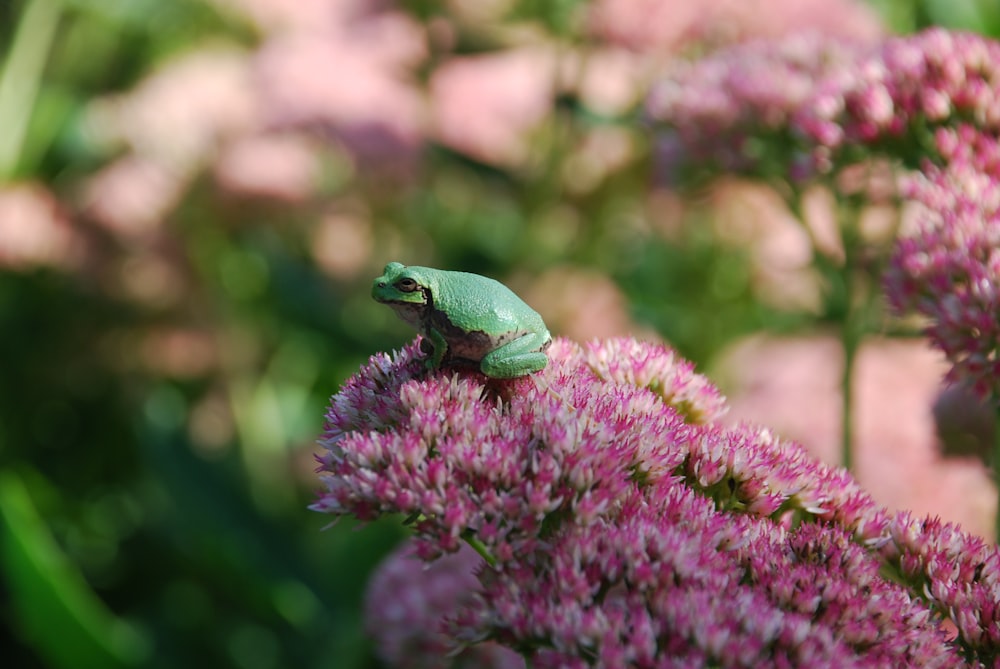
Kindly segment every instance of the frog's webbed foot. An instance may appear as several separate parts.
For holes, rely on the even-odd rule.
[[[432,329],[427,334],[421,341],[420,345],[420,349],[427,357],[425,365],[428,370],[440,369],[451,356],[451,351],[447,341],[440,332]]]

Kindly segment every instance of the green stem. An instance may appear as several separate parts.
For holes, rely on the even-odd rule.
[[[844,260],[840,274],[844,292],[844,310],[840,327],[840,340],[843,353],[843,366],[841,379],[842,413],[841,465],[849,471],[853,468],[852,446],[853,426],[853,370],[859,342],[856,320],[858,295],[856,295],[857,285],[854,275],[854,261],[853,235],[842,233],[844,252]]]
[[[461,538],[471,547],[492,567],[496,567],[496,560],[489,552],[483,543],[479,541],[474,532],[470,530],[466,530],[461,533]]]
[[[838,215],[844,255],[842,265],[822,254],[815,234],[806,221],[803,203],[804,192],[794,187],[788,197],[789,207],[810,239],[816,265],[821,270],[835,276],[842,291],[843,309],[839,330],[841,347],[844,355],[844,364],[841,377],[842,414],[841,463],[848,471],[853,467],[852,447],[853,425],[853,378],[854,364],[864,325],[863,320],[869,299],[867,293],[862,295],[858,292],[867,289],[863,282],[856,275],[855,258],[857,238],[856,231],[856,208],[849,202],[840,204]]]
[[[844,260],[840,270],[844,302],[840,333],[841,346],[844,354],[844,364],[841,377],[842,411],[841,463],[849,472],[853,467],[853,456],[852,449],[854,430],[854,386],[853,382],[857,352],[868,329],[872,312],[877,305],[874,299],[878,292],[872,287],[865,265],[865,250],[857,228],[857,221],[860,204],[849,198],[839,207],[840,227],[843,243]]]
[[[852,317],[848,314],[844,321],[841,333],[841,343],[844,355],[844,364],[841,381],[842,391],[842,425],[841,460],[843,467],[850,471],[853,466],[852,446],[853,426],[853,379],[854,363],[859,343]]]
[[[25,140],[48,57],[62,10],[59,0],[30,0],[23,9],[6,60],[0,73],[0,135],[0,183],[9,180],[15,172]]]

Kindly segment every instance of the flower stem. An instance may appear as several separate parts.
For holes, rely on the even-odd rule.
[[[853,425],[853,373],[855,360],[859,342],[852,318],[848,315],[845,319],[841,331],[841,343],[844,355],[844,364],[841,381],[842,391],[842,423],[841,462],[843,467],[850,471],[853,466],[852,447]]]
[[[481,556],[491,568],[496,566],[496,559],[489,552],[485,546],[476,536],[472,530],[468,529],[461,533],[461,538]]]
[[[789,206],[802,225],[812,244],[815,261],[820,270],[829,275],[836,286],[834,290],[836,307],[840,325],[839,332],[844,359],[841,378],[842,416],[841,465],[850,471],[853,465],[852,448],[853,426],[853,375],[855,358],[866,328],[872,306],[872,289],[859,270],[859,238],[857,227],[859,204],[853,197],[847,197],[838,206],[837,213],[843,248],[843,259],[839,262],[834,258],[824,256],[815,233],[806,222],[802,191],[794,187],[788,198]]]
[[[861,339],[865,307],[868,297],[864,293],[868,289],[858,275],[856,264],[857,242],[853,207],[842,205],[840,210],[844,257],[840,272],[844,300],[842,317],[840,325],[840,340],[844,357],[841,381],[842,415],[841,465],[850,472],[853,466],[852,448],[853,428],[853,375],[856,355]]]

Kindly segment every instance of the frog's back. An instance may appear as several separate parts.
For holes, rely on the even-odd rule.
[[[540,315],[504,284],[485,276],[463,272],[443,272],[438,287],[439,299],[451,324],[466,332],[482,332],[495,336],[507,334],[512,332],[544,329],[545,325]]]

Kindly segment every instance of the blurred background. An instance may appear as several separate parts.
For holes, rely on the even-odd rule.
[[[706,0],[696,3],[643,0],[0,0],[0,664],[18,668],[117,667],[379,667],[359,617],[366,578],[405,532],[399,525],[335,526],[306,508],[319,488],[312,458],[328,398],[373,352],[401,347],[414,333],[369,297],[370,283],[389,260],[483,273],[505,281],[545,316],[552,332],[579,340],[622,334],[666,340],[710,375],[732,399],[732,417],[767,424],[833,462],[838,456],[841,353],[830,331],[843,311],[845,295],[823,272],[800,219],[769,186],[719,175],[690,182],[657,180],[640,103],[671,62],[751,39],[814,31],[867,43],[934,24],[1000,34],[1000,10],[989,0]],[[883,504],[946,516],[981,534],[991,533],[996,492],[980,460],[942,455],[931,407],[952,416],[964,401],[937,398],[944,362],[919,339],[872,336],[860,348],[855,379],[855,472]],[[817,189],[803,215],[821,223],[831,215],[830,194]],[[874,225],[893,209],[869,211]]]

